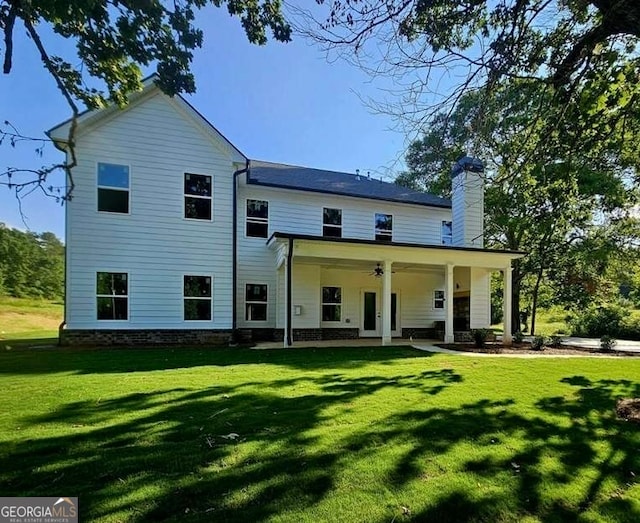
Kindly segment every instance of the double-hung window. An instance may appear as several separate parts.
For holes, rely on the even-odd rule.
[[[184,321],[210,321],[212,317],[212,278],[209,276],[201,276],[185,275],[183,283],[184,317]]]
[[[245,319],[248,321],[267,321],[268,289],[266,284],[246,284],[245,293]]]
[[[267,201],[248,199],[246,203],[246,236],[251,237],[268,238],[268,217],[269,213]]]
[[[341,238],[342,236],[342,210],[333,208],[323,208],[323,236]]]
[[[388,214],[376,213],[375,216],[375,240],[378,241],[388,242],[392,241],[392,215]]]
[[[442,221],[441,230],[441,243],[444,245],[452,245],[452,221]]]
[[[341,322],[341,306],[342,302],[341,289],[340,287],[322,287],[322,322]]]
[[[97,272],[96,283],[96,298],[97,320],[128,320],[128,273]]]
[[[433,305],[434,309],[444,309],[445,294],[443,290],[435,290],[434,292],[434,296]]]
[[[205,220],[212,220],[212,176],[189,173],[184,173],[184,217],[188,219]]]
[[[130,185],[129,174],[129,167],[125,165],[121,165],[105,163],[98,163],[97,182],[97,210],[103,212],[129,214],[129,189]]]

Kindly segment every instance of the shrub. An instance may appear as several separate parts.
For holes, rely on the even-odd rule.
[[[552,335],[550,338],[549,342],[549,346],[554,348],[558,348],[561,347],[562,343],[562,336],[556,335]]]
[[[474,340],[475,346],[482,349],[485,345],[491,331],[488,329],[473,329],[471,332]]]
[[[513,340],[514,342],[519,344],[523,342],[524,338],[524,336],[522,332],[521,331],[517,331],[513,336]]]
[[[623,318],[630,316],[630,311],[616,304],[608,304],[601,306],[590,306],[569,319],[572,335],[576,336],[595,337],[599,337],[604,335],[615,336],[619,336],[622,329]]]
[[[543,336],[535,336],[531,342],[531,348],[534,350],[540,351],[544,349],[547,339]]]
[[[612,336],[605,335],[600,338],[600,342],[601,350],[604,352],[612,352],[614,349],[617,343],[616,338],[615,340]]]
[[[621,323],[619,330],[618,337],[624,339],[636,340],[640,340],[640,317],[636,311],[630,311],[629,314],[624,317]]]

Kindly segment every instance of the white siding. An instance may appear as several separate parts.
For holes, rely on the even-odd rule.
[[[483,248],[484,195],[482,174],[463,171],[456,176],[452,181],[453,245]]]
[[[475,268],[471,267],[470,271],[471,294],[470,295],[470,328],[487,328],[490,324],[490,277],[491,273],[488,269]]]
[[[105,328],[231,328],[232,289],[232,182],[234,167],[228,153],[185,116],[175,103],[158,93],[118,114],[77,138],[78,165],[73,171],[75,186],[72,200],[67,207],[69,262],[67,288],[67,327],[74,329]],[[130,169],[130,215],[97,212],[96,168],[98,162],[129,165]],[[96,275],[98,271],[129,272],[129,321],[96,321]],[[184,274],[213,276],[213,313],[211,322],[183,322],[183,278]],[[212,176],[213,190],[213,221],[185,220],[183,187],[185,171]]]

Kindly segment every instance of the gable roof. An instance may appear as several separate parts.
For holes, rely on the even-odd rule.
[[[130,95],[129,104],[122,110],[113,104],[103,109],[92,110],[88,109],[80,113],[77,119],[77,133],[83,130],[97,125],[109,116],[117,115],[119,111],[131,108],[145,100],[162,92],[155,82],[158,74],[153,74],[143,80],[143,90]],[[184,114],[197,126],[222,146],[236,162],[246,162],[247,157],[185,99],[179,95],[171,97],[164,95],[176,108]],[[46,134],[59,146],[64,146],[68,139],[71,122],[70,118],[48,130]]]
[[[368,176],[260,161],[251,160],[246,183],[264,186],[331,194],[387,201],[445,208],[451,208],[451,201],[431,194],[416,191],[391,183],[369,178]]]

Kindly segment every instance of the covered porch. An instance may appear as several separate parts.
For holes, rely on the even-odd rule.
[[[267,241],[275,256],[278,284],[277,307],[277,325],[284,333],[283,345],[287,347],[304,342],[337,339],[366,339],[366,343],[387,345],[402,340],[441,338],[446,342],[454,342],[454,332],[490,327],[490,275],[494,270],[504,273],[505,290],[504,310],[510,310],[511,261],[523,253],[447,246],[374,242],[370,240],[331,238],[276,233]],[[505,342],[510,343],[510,314],[505,314]]]

